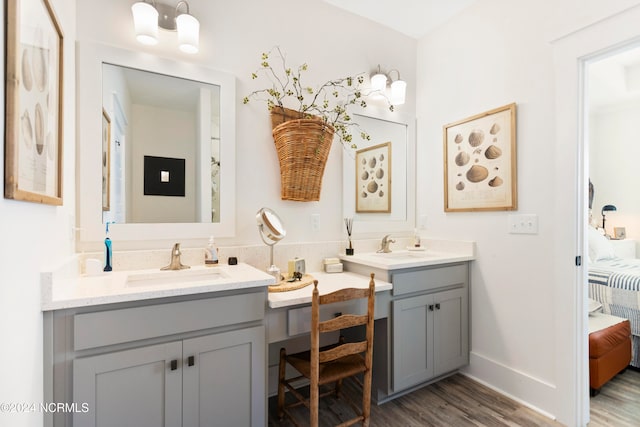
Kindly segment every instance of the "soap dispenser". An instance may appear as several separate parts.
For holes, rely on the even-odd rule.
[[[110,222],[107,222],[106,225],[105,238],[104,242],[105,246],[105,263],[103,271],[108,272],[112,271],[112,243],[109,237],[109,226]]]
[[[215,248],[214,237],[210,236],[208,244],[205,250],[205,266],[210,266],[217,265],[219,261],[216,246]]]
[[[421,246],[421,238],[419,233],[418,232],[417,228],[415,229],[414,230],[414,247],[416,248],[420,248]]]

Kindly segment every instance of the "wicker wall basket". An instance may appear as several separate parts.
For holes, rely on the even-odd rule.
[[[300,117],[298,112],[289,110],[272,111],[273,136],[279,160],[281,177],[281,199],[296,201],[319,201],[323,174],[333,140],[334,128],[326,124],[320,118],[298,118],[291,120],[290,117]]]

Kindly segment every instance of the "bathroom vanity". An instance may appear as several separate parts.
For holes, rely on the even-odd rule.
[[[389,317],[386,323],[376,322],[374,349],[374,399],[381,403],[413,390],[450,374],[469,363],[469,263],[473,258],[473,247],[469,251],[455,253],[427,251],[402,251],[387,253],[372,253],[341,257],[347,271],[363,274],[373,273],[382,280],[392,283],[389,301],[380,301],[388,305]]]
[[[77,404],[74,412],[45,414],[45,426],[137,425],[142,426],[172,425],[193,426],[216,420],[216,425],[265,426],[267,419],[267,397],[275,392],[278,349],[282,346],[307,348],[312,285],[290,292],[267,292],[267,287],[275,282],[273,277],[246,264],[199,267],[178,271],[143,270],[119,271],[92,276],[78,275],[76,266],[51,273],[43,273],[44,365],[45,386],[44,401]],[[311,273],[319,282],[320,292],[326,293],[345,287],[368,287],[371,272],[375,273],[376,291],[374,359],[374,401],[382,403],[451,374],[469,362],[469,263],[474,258],[472,242],[464,249],[419,252],[397,251],[386,254],[367,253],[341,257],[347,271],[335,274]],[[352,308],[338,305],[327,308],[321,315],[328,318],[338,312]],[[348,336],[359,331],[342,331]]]
[[[126,425],[147,426],[171,425],[194,426],[202,425],[202,420],[216,420],[222,425],[264,426],[266,418],[265,325],[266,287],[274,281],[271,276],[245,264],[185,270],[179,272],[151,270],[117,273],[59,281],[53,285],[49,299],[44,301],[45,369],[45,402],[76,402],[78,410],[73,413],[57,413],[45,420],[45,425],[64,426]]]

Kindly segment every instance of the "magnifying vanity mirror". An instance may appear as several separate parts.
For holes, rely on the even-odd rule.
[[[257,225],[263,242],[270,247],[270,266],[268,272],[276,277],[277,282],[280,280],[280,272],[274,264],[273,257],[273,246],[286,236],[286,231],[279,216],[274,211],[269,208],[263,207],[256,214]]]
[[[235,78],[230,74],[195,65],[93,43],[79,43],[78,48],[78,115],[78,199],[79,249],[84,249],[84,243],[99,242],[104,238],[104,222],[116,222],[110,229],[112,239],[122,241],[202,238],[210,235],[229,237],[235,235]]]

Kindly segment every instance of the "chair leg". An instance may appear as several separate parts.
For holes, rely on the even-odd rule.
[[[286,363],[285,359],[286,355],[286,351],[283,347],[280,350],[279,368],[278,385],[278,418],[283,420],[284,414],[285,390],[284,379],[285,381]]]
[[[335,396],[338,397],[339,397],[342,389],[342,379],[335,381]]]
[[[319,386],[316,381],[312,381],[310,385],[310,395],[309,399],[310,419],[310,427],[318,427],[319,413]]]
[[[370,423],[370,412],[372,377],[371,368],[369,368],[369,371],[364,374],[363,388],[362,393],[363,393],[362,398],[363,427],[368,427]]]

